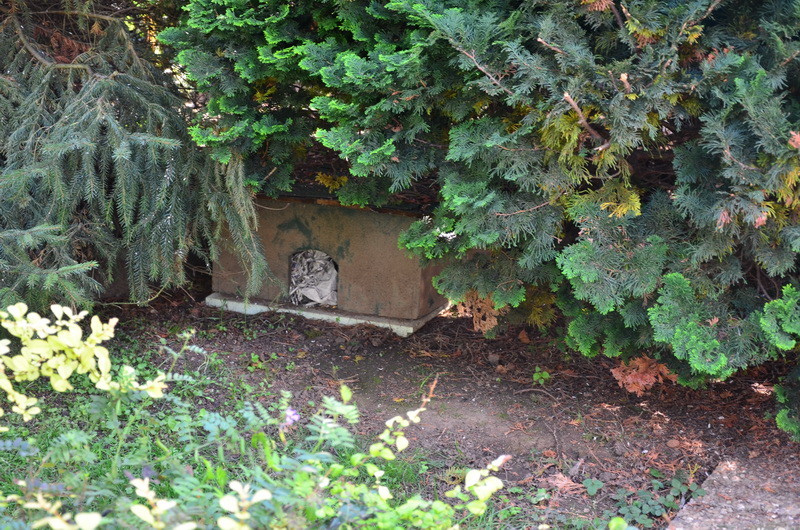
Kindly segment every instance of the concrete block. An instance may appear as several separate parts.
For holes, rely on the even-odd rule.
[[[290,259],[296,252],[312,249],[320,250],[333,258],[338,266],[338,310],[348,314],[404,320],[421,319],[446,306],[447,300],[436,292],[431,281],[441,268],[435,267],[421,267],[417,259],[397,247],[398,236],[416,219],[409,216],[293,200],[275,200],[258,197],[256,205],[258,210],[259,233],[271,270],[280,282],[266,282],[253,301],[257,303],[284,306],[290,275]],[[241,266],[233,253],[224,251],[213,265],[213,290],[227,299],[239,298],[245,281]]]

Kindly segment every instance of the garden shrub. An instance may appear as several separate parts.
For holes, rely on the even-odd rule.
[[[410,445],[404,429],[419,421],[425,406],[387,421],[385,430],[365,453],[358,451],[352,428],[360,419],[349,388],[342,386],[340,399],[325,397],[320,406],[306,414],[289,407],[289,394],[270,406],[246,401],[240,410],[225,412],[199,410],[175,393],[165,393],[167,382],[178,386],[192,378],[165,373],[140,385],[131,367],[114,368],[108,350],[99,344],[112,337],[115,320],[105,324],[93,316],[90,335],[84,338],[78,323],[86,314],[74,314],[67,308],[53,306],[54,320],[46,319],[18,304],[0,313],[0,322],[20,343],[0,342],[0,387],[6,392],[18,419],[0,439],[0,457],[3,477],[11,477],[0,494],[0,526],[7,528],[48,527],[64,529],[93,529],[102,524],[116,527],[189,529],[215,527],[223,529],[340,527],[345,528],[450,528],[469,515],[484,513],[488,499],[504,485],[493,474],[509,457],[502,456],[482,469],[468,470],[464,482],[446,494],[453,502],[423,499],[419,494],[398,500],[382,481],[381,462],[392,460]],[[65,417],[51,418],[58,426],[54,435],[40,423],[36,435],[26,440],[13,435],[26,422],[47,421],[36,400],[14,391],[11,383],[48,377],[52,389],[61,392],[71,391],[74,373],[86,373],[96,388],[107,392],[76,399],[86,401],[85,407],[71,407],[66,411],[76,423],[72,428],[64,426]]]
[[[302,131],[315,128],[314,138],[348,162],[351,174],[337,193],[343,204],[381,204],[392,193],[423,182],[438,194],[438,208],[403,235],[400,243],[424,259],[443,259],[449,264],[435,282],[438,289],[454,300],[482,297],[499,310],[508,306],[532,307],[531,322],[558,309],[565,320],[567,344],[586,355],[634,357],[644,353],[670,366],[685,384],[698,385],[781,356],[796,357],[796,327],[776,317],[798,285],[797,267],[800,235],[800,16],[792,0],[755,1],[577,0],[565,2],[518,2],[506,0],[281,1],[189,0],[183,24],[161,34],[209,102],[192,135],[221,161],[249,161],[245,169],[271,193],[290,186],[288,163],[312,141]]]
[[[62,392],[73,389],[69,380],[72,375],[86,373],[97,389],[115,392],[143,391],[152,397],[160,397],[165,384],[163,375],[143,384],[136,383],[134,372],[126,366],[122,382],[111,380],[111,363],[108,350],[99,344],[112,338],[117,318],[103,324],[97,316],[91,318],[91,332],[85,339],[80,324],[88,312],[75,313],[68,307],[56,305],[50,306],[55,320],[44,318],[36,312],[28,312],[28,307],[21,302],[0,311],[0,325],[12,336],[19,339],[19,348],[12,352],[10,339],[0,339],[0,389],[5,392],[7,401],[12,403],[12,412],[21,415],[26,422],[41,411],[37,398],[28,396],[15,389],[13,382],[33,381],[46,376],[53,391]],[[0,424],[0,433],[9,430]],[[0,407],[0,418],[5,412]]]

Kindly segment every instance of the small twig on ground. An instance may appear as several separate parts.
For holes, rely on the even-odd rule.
[[[585,460],[584,458],[580,458],[570,469],[567,474],[571,477],[576,475],[579,471],[581,466],[584,464]]]
[[[556,454],[556,458],[560,458],[561,451],[560,450],[560,444],[558,436],[556,431],[549,421],[544,423],[544,424],[551,433],[554,439],[554,449]]]
[[[590,447],[587,447],[587,450],[592,457],[598,464],[601,470],[605,472],[609,472],[609,469],[603,463],[594,453]]]
[[[439,442],[444,435],[448,429],[449,428],[445,427],[437,438],[437,443]]]
[[[435,388],[438,383],[438,379],[441,374],[437,373],[434,378],[434,380],[430,383],[428,393],[427,395],[422,398],[421,408],[426,408],[431,399],[434,397]]]

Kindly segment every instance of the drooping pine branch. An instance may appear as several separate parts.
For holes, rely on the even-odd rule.
[[[61,6],[34,1],[18,2],[0,12],[0,107],[4,112],[0,141],[0,237],[7,241],[0,250],[3,299],[21,298],[47,305],[52,302],[85,303],[101,289],[99,282],[109,282],[118,262],[123,262],[131,297],[146,300],[151,285],[174,286],[185,281],[184,264],[190,253],[205,255],[208,247],[214,248],[218,228],[223,222],[237,226],[236,250],[247,254],[255,276],[263,279],[266,269],[257,239],[252,234],[254,216],[248,190],[240,180],[219,177],[212,162],[191,142],[181,100],[169,81],[142,57],[151,53],[130,35],[124,18],[54,8]]]

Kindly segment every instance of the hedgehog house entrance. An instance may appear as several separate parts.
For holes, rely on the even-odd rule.
[[[338,302],[338,265],[329,255],[321,251],[312,249],[296,252],[291,256],[290,267],[290,278],[289,299],[292,304],[307,307],[323,305],[324,306],[336,306]]]

